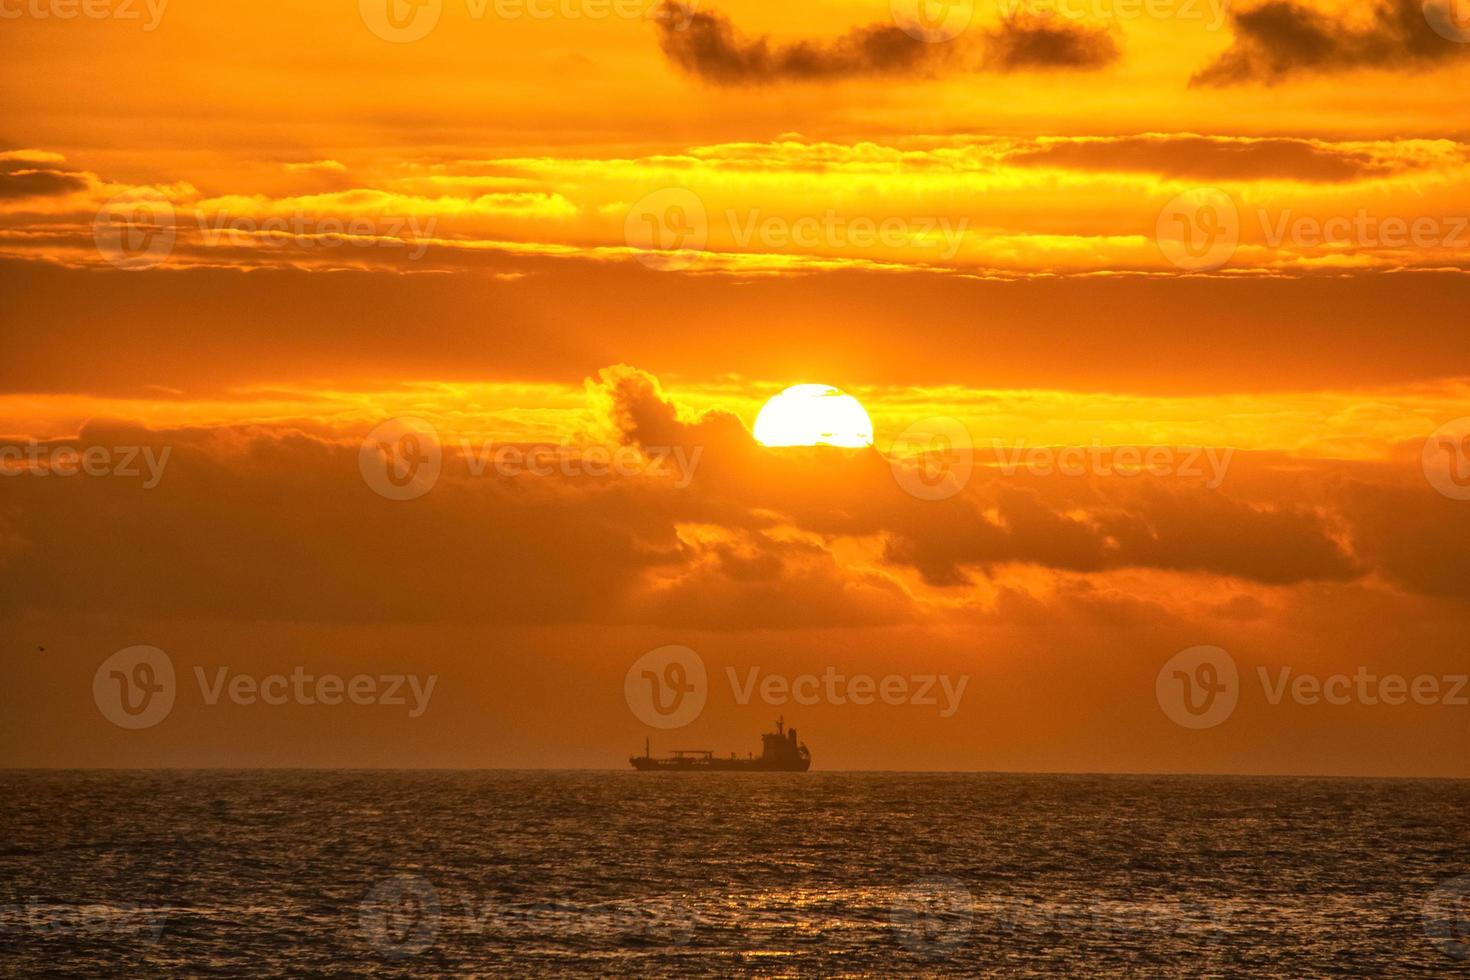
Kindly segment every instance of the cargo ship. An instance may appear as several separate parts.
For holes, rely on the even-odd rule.
[[[717,756],[710,750],[674,750],[672,755],[660,758],[653,758],[646,738],[645,754],[629,758],[634,768],[641,771],[687,772],[722,771],[758,772],[806,772],[811,766],[811,755],[806,745],[798,742],[796,728],[785,729],[784,717],[777,720],[776,732],[762,734],[762,755],[756,758],[752,753],[742,760],[732,752],[729,757]]]

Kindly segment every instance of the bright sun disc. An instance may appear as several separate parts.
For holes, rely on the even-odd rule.
[[[802,384],[788,388],[772,398],[763,406],[755,421],[753,434],[758,443],[770,447],[811,446],[823,445],[850,448],[863,448],[873,445],[873,427],[866,411],[856,399],[831,386],[819,384]]]

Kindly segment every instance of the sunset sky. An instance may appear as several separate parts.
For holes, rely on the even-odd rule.
[[[827,768],[1470,775],[1470,704],[1271,704],[1257,674],[1450,676],[1470,673],[1470,116],[1470,2],[980,0],[976,3],[587,0],[266,0],[250,4],[101,0],[73,18],[66,0],[0,2],[0,309],[0,447],[131,447],[167,462],[158,479],[54,474],[0,456],[0,634],[7,676],[0,702],[10,729],[0,766],[620,766],[643,746],[748,752],[781,713]],[[385,706],[206,704],[194,672],[288,673],[437,675],[431,706],[418,718]],[[967,676],[958,711],[903,705],[738,703],[725,678],[767,673]],[[830,384],[858,400],[872,422],[872,448],[762,447],[750,432],[768,399],[796,384]],[[141,644],[166,650],[180,678],[168,720],[140,732],[109,725],[92,699],[93,672],[114,651]],[[698,720],[672,733],[647,727],[624,699],[624,675],[642,654],[668,644],[695,649],[711,673],[708,703]],[[1229,651],[1243,678],[1239,707],[1223,725],[1189,731],[1161,711],[1154,680],[1173,655],[1206,644]],[[388,500],[359,466],[365,438],[402,416],[428,422],[443,449],[442,476],[416,500]],[[497,473],[483,461],[503,446],[676,463],[623,473]],[[943,497],[913,489],[937,429],[968,440],[962,484]],[[1172,462],[1149,473],[1126,464],[1152,447]],[[1036,460],[1091,459],[1075,474]]]

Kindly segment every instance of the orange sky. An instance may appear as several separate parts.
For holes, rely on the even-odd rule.
[[[916,40],[912,2],[662,6],[630,0],[457,0],[218,4],[104,2],[73,18],[48,0],[3,5],[0,146],[0,447],[134,447],[169,456],[156,487],[125,478],[44,476],[0,456],[0,615],[11,678],[0,707],[37,737],[8,744],[0,765],[619,766],[649,731],[623,699],[624,672],[646,650],[672,643],[698,649],[718,682],[690,728],[654,738],[745,751],[780,709],[731,699],[725,670],[967,676],[964,703],[948,718],[913,705],[785,705],[823,767],[1469,775],[1470,706],[1268,703],[1256,670],[1451,676],[1468,671],[1470,503],[1437,489],[1470,405],[1470,146],[1459,105],[1470,78],[1470,13],[1462,0],[1220,4],[1214,0],[1013,0],[949,5],[946,37]],[[98,714],[89,679],[108,654],[138,643],[164,648],[190,686],[194,669],[437,672],[433,709],[412,720],[372,708],[205,706],[193,694],[158,728],[124,732]],[[770,452],[748,434],[767,398],[803,381],[840,386],[868,409],[875,449]],[[1206,643],[1229,649],[1247,680],[1235,715],[1206,732],[1173,725],[1155,698],[1155,675],[1176,652]],[[443,446],[444,475],[422,499],[387,501],[364,482],[358,447],[382,420],[427,419]],[[700,460],[692,473],[506,475],[474,469],[496,445],[639,457],[674,446]],[[965,485],[941,501],[905,492],[916,430],[950,419],[974,449]],[[1173,453],[1167,473],[1112,465],[1149,448]],[[1016,461],[1033,449],[1042,460],[1085,459],[1080,475]],[[1449,423],[1448,457],[1425,443]]]

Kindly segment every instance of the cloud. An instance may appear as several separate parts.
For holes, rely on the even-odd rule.
[[[918,621],[935,616],[1036,616],[1042,606],[1111,582],[1098,615],[1149,616],[1141,602],[1187,613],[1167,583],[1203,582],[1212,603],[1224,594],[1351,583],[1452,600],[1465,598],[1464,534],[1445,539],[1443,521],[1415,510],[1431,493],[1393,464],[1346,464],[1239,453],[1226,483],[1216,490],[1182,477],[1026,475],[981,465],[962,494],[943,501],[918,500],[901,489],[883,453],[822,448],[771,451],[757,445],[737,418],[721,411],[695,415],[673,402],[650,373],[618,364],[586,382],[588,416],[601,436],[572,440],[571,447],[684,447],[693,471],[654,467],[615,475],[562,470],[508,473],[471,466],[465,443],[445,438],[443,473],[429,494],[410,503],[386,501],[371,491],[358,466],[362,423],[269,423],[148,430],[126,423],[93,422],[54,446],[146,446],[168,465],[153,490],[121,477],[9,475],[0,502],[0,615],[27,610],[108,612],[161,619],[220,618],[336,623],[439,622],[518,624],[593,623],[728,629],[825,627]],[[1156,585],[1117,593],[1119,576],[1142,576]]]
[[[1068,21],[1036,14],[1018,14],[1003,19],[999,27],[986,33],[984,64],[990,70],[1005,72],[1039,69],[1097,69],[1109,65],[1121,56],[1112,34],[1105,28],[1084,26]]]
[[[726,16],[717,12],[695,11],[671,2],[658,22],[660,46],[667,58],[684,71],[719,85],[747,85],[794,81],[827,81],[871,75],[919,75],[933,73],[949,55],[947,47],[919,41],[893,24],[876,24],[855,28],[834,41],[800,41],[775,46],[766,38],[748,39],[739,34]]]
[[[946,70],[980,69],[999,72],[1044,68],[1099,68],[1117,59],[1118,51],[1109,32],[1036,15],[1022,15],[1005,19],[997,29],[983,34],[979,56],[971,55],[965,36],[944,44],[921,41],[893,23],[876,23],[854,28],[832,41],[802,40],[776,45],[768,37],[748,38],[739,33],[727,16],[715,11],[697,11],[674,1],[665,4],[657,22],[662,52],[677,67],[712,84],[733,86],[801,82],[823,82],[870,76],[932,77]]]
[[[52,170],[19,170],[0,174],[0,199],[59,196],[83,190],[89,186],[86,180],[75,174]]]
[[[64,155],[50,151],[35,149],[0,150],[0,170],[6,170],[29,167],[39,165],[64,163],[66,159]]]
[[[1011,164],[1102,172],[1131,172],[1152,173],[1167,177],[1212,180],[1288,179],[1306,182],[1331,183],[1383,177],[1429,165],[1427,160],[1395,157],[1376,150],[1304,139],[1145,135],[1110,138],[1049,139],[1006,156]]]
[[[354,176],[350,189],[331,176],[312,176],[316,193],[238,193],[227,187],[207,198],[185,180],[151,186],[128,185],[91,172],[71,172],[89,186],[76,194],[15,198],[14,194],[63,189],[65,179],[18,176],[11,200],[0,199],[0,257],[34,258],[65,265],[112,266],[92,231],[99,210],[120,221],[131,217],[116,201],[165,198],[172,204],[174,239],[163,268],[370,270],[387,273],[474,272],[515,277],[568,261],[612,265],[650,259],[638,232],[667,200],[654,189],[684,188],[699,200],[688,216],[703,236],[679,257],[681,275],[793,278],[848,272],[914,275],[933,271],[1012,279],[1096,273],[1178,275],[1153,238],[1156,217],[1178,191],[1157,178],[1260,183],[1240,190],[1241,240],[1222,276],[1301,277],[1409,269],[1470,269],[1470,248],[1458,222],[1469,174],[1464,144],[1448,139],[1338,141],[1145,133],[1127,136],[1026,138],[964,135],[895,137],[883,143],[812,141],[791,133],[772,141],[692,146],[680,152],[637,156],[503,158],[401,166]],[[1343,213],[1337,183],[1374,180],[1378,215],[1430,220],[1428,245],[1406,249],[1387,236],[1353,232],[1350,250],[1296,231],[1298,221],[1328,222]],[[11,171],[65,173],[67,168],[15,163]]]
[[[288,162],[283,164],[283,169],[291,173],[344,173],[349,169],[342,163],[332,159],[322,159],[322,160],[299,162]]]
[[[1464,57],[1470,46],[1449,41],[1432,27],[1421,0],[1381,0],[1371,11],[1371,22],[1362,26],[1292,0],[1273,0],[1247,9],[1231,11],[1235,42],[1219,59],[1190,79],[1193,86],[1220,86],[1255,82],[1272,84],[1294,74],[1319,73],[1368,68],[1417,71]]]

